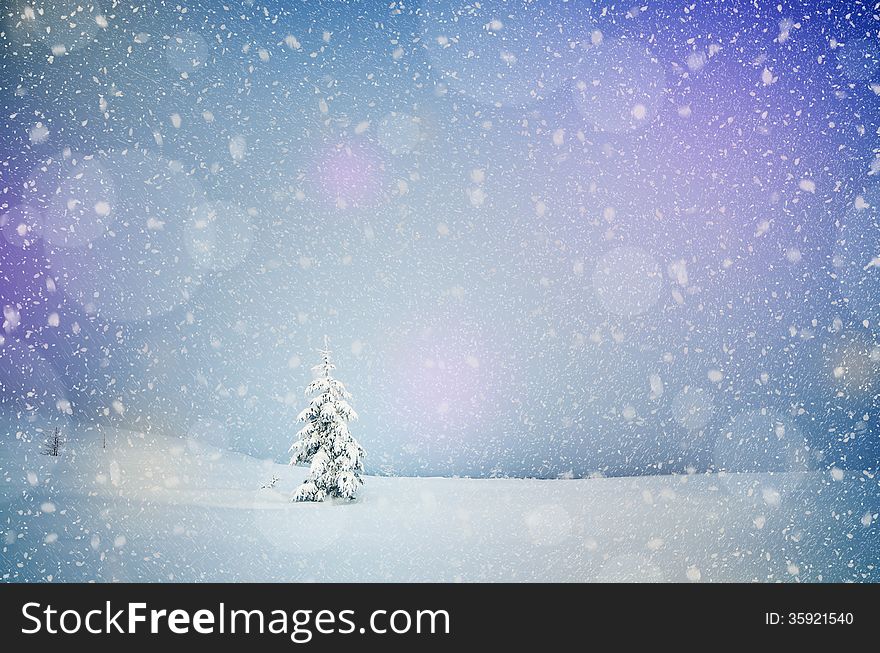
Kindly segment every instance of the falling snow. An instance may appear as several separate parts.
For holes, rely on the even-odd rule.
[[[857,0],[824,6],[758,0],[731,12],[719,3],[620,6],[550,0],[370,4],[176,1],[136,5],[60,1],[6,3],[0,14],[0,308],[0,521],[2,580],[256,580],[283,560],[291,578],[382,579],[877,581],[880,454],[880,44],[875,6]],[[310,378],[307,366],[328,334],[360,414],[356,436],[366,452],[363,497],[344,511],[285,502],[304,470],[282,468]],[[338,542],[349,528],[364,537],[363,558],[351,559]],[[66,435],[59,458],[38,453],[56,426]],[[383,559],[382,535],[398,529],[401,555]],[[279,488],[260,488],[277,473]],[[212,541],[219,527],[230,545]]]

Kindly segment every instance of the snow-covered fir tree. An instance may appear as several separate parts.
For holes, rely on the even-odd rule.
[[[293,494],[292,501],[321,501],[328,497],[348,499],[353,499],[362,480],[364,451],[349,431],[348,423],[358,417],[348,402],[351,397],[341,382],[331,376],[335,366],[331,360],[331,352],[325,337],[325,346],[320,351],[321,363],[312,368],[316,378],[306,387],[306,395],[311,397],[309,404],[298,416],[298,421],[305,422],[305,426],[297,433],[297,439],[291,447],[292,456],[290,464],[310,464],[308,477]]]

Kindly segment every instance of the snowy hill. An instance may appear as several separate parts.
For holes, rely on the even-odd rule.
[[[840,470],[813,473],[676,476],[566,480],[407,478],[369,477],[357,503],[292,504],[286,499],[305,472],[190,441],[151,437],[123,431],[112,433],[107,450],[94,435],[71,441],[58,459],[40,455],[37,443],[5,442],[0,449],[0,534],[4,535],[0,572],[3,581],[300,581],[868,581],[878,581],[876,553],[877,517],[880,501],[877,480],[860,473]],[[280,478],[275,489],[259,489],[274,474]]]

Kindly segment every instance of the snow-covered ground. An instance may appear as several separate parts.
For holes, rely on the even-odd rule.
[[[694,475],[570,480],[410,478],[369,477],[357,503],[292,504],[286,499],[305,471],[221,450],[197,442],[119,431],[111,433],[105,450],[100,437],[81,435],[68,444],[59,459],[40,455],[38,443],[4,442],[0,447],[0,576],[5,581],[622,581],[878,581],[878,480],[859,472],[836,470],[803,474]],[[274,473],[280,478],[275,489],[259,489]]]

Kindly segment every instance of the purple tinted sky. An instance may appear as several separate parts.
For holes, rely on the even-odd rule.
[[[880,192],[877,188],[880,70],[877,23],[870,5],[859,3],[662,3],[644,10],[570,2],[505,3],[492,0],[478,6],[449,2],[423,4],[251,3],[226,10],[214,3],[160,3],[148,11],[84,3],[46,5],[41,15],[14,1],[1,16],[0,303],[5,306],[0,348],[0,411],[10,438],[58,421],[167,431],[282,460],[292,437],[316,348],[328,333],[362,420],[354,430],[369,454],[369,471],[386,473],[556,476],[724,469],[877,468],[880,366]]]

